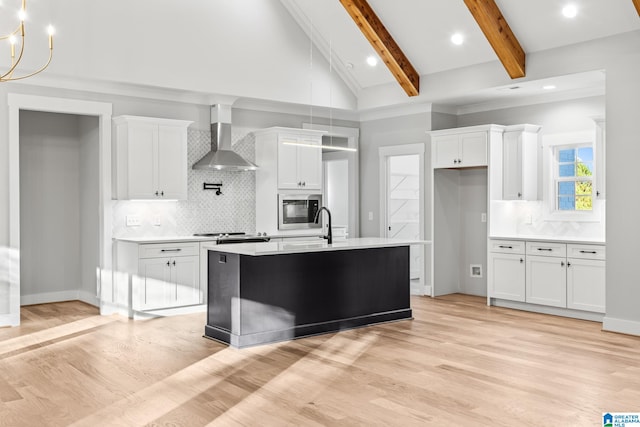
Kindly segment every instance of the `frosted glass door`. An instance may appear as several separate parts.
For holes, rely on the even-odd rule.
[[[420,189],[419,174],[419,155],[415,155],[390,156],[388,162],[388,181],[387,185],[388,191],[387,210],[387,237],[392,238],[411,239],[420,240],[420,217],[419,194]],[[418,246],[411,246],[410,253],[411,262],[410,267],[411,279],[419,278],[422,261],[422,252]]]

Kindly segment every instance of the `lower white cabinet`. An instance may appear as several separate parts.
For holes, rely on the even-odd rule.
[[[491,239],[489,243],[488,266],[488,294],[491,298],[600,313],[605,313],[605,245],[577,244],[557,242],[516,241]]]
[[[131,307],[135,311],[143,311],[170,308],[200,304],[204,304],[204,293],[200,286],[200,259],[199,242],[154,243],[137,244],[130,242],[118,242],[117,262],[118,274],[127,273]]]
[[[491,245],[488,260],[488,286],[489,284],[488,294],[490,297],[525,302],[525,263],[524,242],[502,241],[497,241],[493,240]]]
[[[568,245],[567,266],[567,308],[604,313],[605,313],[605,247],[598,245]]]
[[[531,303],[559,307],[566,307],[567,298],[566,264],[565,258],[534,255],[526,255],[526,302]]]

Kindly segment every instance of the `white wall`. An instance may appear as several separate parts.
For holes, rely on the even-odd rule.
[[[100,265],[99,238],[100,233],[99,222],[99,169],[96,165],[99,165],[99,126],[97,117],[78,116],[78,130],[80,157],[80,252],[81,256],[80,263],[80,296],[84,301],[97,304],[96,296],[97,292],[96,285],[96,270]]]
[[[487,256],[487,222],[482,222],[482,214],[487,212],[487,169],[481,168],[461,169],[459,183],[460,211],[460,258],[460,286],[462,292],[468,294],[486,296],[487,284],[486,280]],[[470,277],[470,264],[482,266],[482,277]]]
[[[380,224],[379,211],[380,207],[379,180],[379,147],[426,142],[426,131],[430,130],[431,123],[430,112],[406,116],[375,120],[361,122],[360,144],[359,151],[360,173],[360,232],[363,237],[379,236]],[[430,214],[429,197],[425,194],[425,224],[430,224]],[[430,150],[426,147],[424,165],[430,165]],[[428,227],[425,231],[425,239],[430,239]],[[369,212],[373,212],[373,220],[368,219]],[[430,181],[425,183],[425,188],[430,188]],[[430,178],[425,175],[426,181]]]

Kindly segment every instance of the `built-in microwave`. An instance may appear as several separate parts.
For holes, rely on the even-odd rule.
[[[317,224],[314,222],[315,216],[322,205],[322,194],[278,194],[278,229],[283,230],[297,229],[318,228],[322,227],[321,223]]]

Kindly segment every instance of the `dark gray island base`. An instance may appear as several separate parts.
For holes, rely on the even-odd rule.
[[[208,311],[205,336],[240,348],[391,321],[412,319],[412,312],[410,306],[409,245],[389,247],[286,253],[256,256],[225,251],[224,245],[208,251]]]

